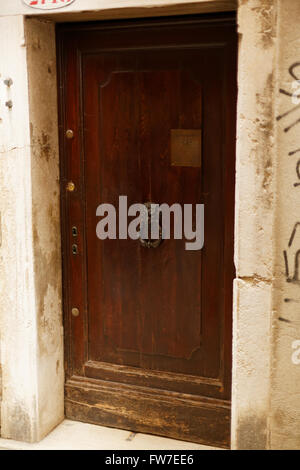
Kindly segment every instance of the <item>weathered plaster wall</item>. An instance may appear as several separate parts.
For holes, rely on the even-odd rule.
[[[24,44],[23,17],[0,18],[0,41],[1,45],[0,68],[0,91],[1,95],[0,108],[0,185],[1,237],[2,241],[0,251],[1,260],[0,269],[1,286],[0,296],[1,300],[0,307],[1,353],[3,380],[3,390],[1,419],[2,423],[2,434],[9,436],[11,428],[16,428],[15,423],[18,422],[18,428],[13,432],[16,438],[24,438],[29,440],[34,433],[37,397],[36,386],[36,362],[37,354],[35,337],[36,329],[33,265],[33,249],[31,224],[31,189],[30,148],[26,51]],[[12,77],[14,82],[9,90],[3,83],[3,78]],[[4,105],[8,99],[12,99],[14,105],[11,110]],[[27,379],[32,377],[32,383]]]
[[[44,429],[48,430],[54,427],[64,415],[64,393],[63,389],[64,379],[62,309],[61,270],[60,215],[59,151],[58,138],[57,85],[56,68],[55,25],[51,22],[32,19],[26,19],[25,24],[25,34],[29,88],[29,106],[31,153],[32,201],[32,218],[36,313],[37,317],[39,361],[38,365],[39,399],[39,413]]]
[[[1,238],[0,257],[1,300],[0,307],[1,354],[3,378],[3,389],[1,421],[1,432],[3,437],[32,441],[38,440],[63,419],[63,370],[62,344],[60,252],[58,210],[59,204],[58,177],[57,128],[56,114],[51,106],[56,107],[55,68],[55,51],[44,43],[54,44],[54,29],[49,26],[37,37],[35,28],[25,37],[23,16],[0,18],[0,41],[1,45],[0,68],[0,187]],[[9,76],[14,81],[10,89],[3,84],[3,80]],[[11,110],[4,105],[10,98],[13,104]],[[28,93],[28,79],[33,85]],[[52,67],[52,73],[48,73],[48,67]],[[32,78],[33,67],[35,72]]]
[[[300,60],[299,52],[300,40],[299,28],[300,6],[298,0],[241,0],[238,18],[240,37],[239,62],[239,87],[237,153],[237,174],[235,258],[237,273],[235,284],[234,329],[233,409],[232,429],[233,447],[241,449],[300,449],[300,444],[300,275],[298,267],[300,260],[300,220],[299,216],[300,198],[300,143],[299,136],[300,114]]]
[[[277,15],[276,0],[240,0],[238,14],[239,50],[237,133],[236,216],[235,245],[235,261],[237,276],[234,285],[234,304],[232,430],[232,447],[239,449],[263,449],[269,447],[269,416],[270,410],[272,319],[272,299],[274,224],[274,168],[276,161],[274,142],[274,88],[276,57],[276,22]]]
[[[273,335],[272,348],[272,368],[273,372],[271,398],[271,447],[278,449],[300,449],[300,272],[298,267],[300,244],[300,157],[300,81],[300,52],[300,35],[299,31],[300,17],[300,2],[296,0],[280,0],[278,11],[278,32],[277,75],[275,92],[276,112],[277,172],[276,195],[276,218],[275,223],[276,243],[274,259],[275,265]]]

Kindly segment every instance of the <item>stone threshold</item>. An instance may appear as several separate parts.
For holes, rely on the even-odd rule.
[[[182,450],[186,451],[195,450],[219,450],[219,449],[198,444],[175,440],[158,436],[135,433],[123,430],[115,429],[84,423],[68,420],[64,420],[61,424],[56,427],[48,436],[38,443],[33,444],[0,438],[0,450]]]

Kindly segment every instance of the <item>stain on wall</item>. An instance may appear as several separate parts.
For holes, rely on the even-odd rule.
[[[58,132],[56,61],[55,38],[55,24],[35,19],[29,19],[25,21],[29,82],[30,133],[32,148],[31,170],[32,174],[32,220],[35,284],[35,289],[37,312],[38,343],[39,353],[41,357],[41,377],[45,380],[45,368],[50,370],[53,375],[49,378],[54,389],[53,398],[49,397],[46,384],[42,384],[45,395],[41,403],[41,413],[48,426],[57,419],[57,414],[63,417],[64,408],[63,384],[64,380],[63,359],[62,289],[60,229],[60,198]]]
[[[239,450],[263,450],[267,449],[268,445],[268,415],[260,416],[256,414],[251,415],[247,413],[247,416],[241,417],[238,424],[237,439],[237,446]]]

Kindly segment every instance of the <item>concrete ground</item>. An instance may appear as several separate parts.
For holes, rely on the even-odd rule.
[[[197,444],[170,439],[157,436],[148,435],[137,433],[137,434],[122,430],[103,427],[69,420],[66,420],[57,427],[45,438],[40,443],[31,444],[5,439],[0,439],[0,450],[188,450],[217,450],[214,448]]]

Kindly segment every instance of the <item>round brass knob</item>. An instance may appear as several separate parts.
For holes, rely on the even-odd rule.
[[[71,181],[72,182],[68,182],[66,186],[67,191],[72,192],[75,190],[75,184]]]
[[[67,139],[72,139],[74,138],[74,134],[73,130],[69,129],[65,132],[67,133],[65,134]]]
[[[80,313],[78,308],[72,308],[72,314],[74,317],[78,317]]]

